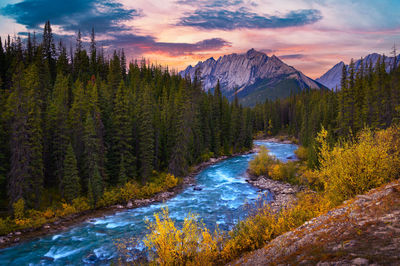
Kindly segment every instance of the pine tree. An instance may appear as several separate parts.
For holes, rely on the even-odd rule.
[[[97,50],[96,46],[95,33],[94,28],[92,28],[91,36],[90,49],[90,74],[92,75],[96,75],[97,73]]]
[[[11,204],[23,197],[29,207],[38,207],[43,186],[43,142],[41,123],[41,99],[38,94],[39,80],[38,70],[36,66],[32,65],[23,72],[21,64],[14,76],[13,81],[14,86],[8,100],[8,109],[11,125],[11,139],[10,143],[11,157],[11,166],[8,183],[8,190]]]
[[[214,94],[212,100],[212,125],[211,129],[212,131],[212,151],[213,149],[214,154],[218,155],[220,154],[221,146],[221,123],[222,101],[222,95],[221,93],[219,81],[218,81],[216,86],[214,90]]]
[[[53,81],[55,80],[56,72],[56,60],[55,62],[56,52],[55,47],[50,21],[46,21],[43,34],[43,40],[42,44],[43,52],[43,57],[46,61],[49,69],[50,71],[51,80]]]
[[[80,194],[81,187],[80,184],[80,180],[78,172],[76,157],[70,142],[67,147],[66,152],[65,158],[63,164],[63,176],[61,182],[60,182],[62,190],[62,195],[64,199],[68,202],[72,202],[73,199],[77,198]]]
[[[153,107],[151,95],[151,88],[145,85],[142,98],[140,106],[139,127],[139,137],[140,141],[139,145],[140,157],[139,156],[140,164],[140,171],[142,180],[147,180],[151,175],[154,168],[154,138],[153,115]]]
[[[182,84],[180,84],[178,93],[175,97],[174,105],[175,107],[174,117],[175,119],[172,130],[173,134],[171,140],[174,145],[172,149],[171,155],[168,167],[168,171],[176,176],[183,176],[187,173],[187,169],[188,145],[190,134],[190,129],[188,124],[187,115],[187,106],[185,105],[186,101],[185,89]]]
[[[46,162],[46,166],[48,174],[48,181],[45,183],[55,186],[61,183],[63,175],[63,167],[65,154],[69,140],[67,123],[68,119],[68,111],[69,93],[68,78],[64,76],[61,73],[57,75],[51,101],[47,111],[47,127],[46,127],[48,147]]]
[[[100,148],[100,142],[96,133],[95,127],[95,123],[92,116],[89,113],[86,118],[84,136],[84,150],[85,148],[84,166],[86,174],[86,179],[88,190],[88,195],[91,200],[92,206],[95,206],[102,194],[103,190],[104,182],[103,184],[104,178],[101,174],[99,168]]]
[[[128,91],[123,81],[121,81],[115,98],[114,109],[112,116],[112,122],[114,130],[113,137],[113,152],[114,160],[113,175],[115,180],[114,183],[121,184],[126,181],[135,177],[136,173],[135,164],[136,166],[136,159],[134,156],[132,144],[133,142],[133,138],[132,134],[133,130],[132,120],[130,116],[130,110],[131,104]]]

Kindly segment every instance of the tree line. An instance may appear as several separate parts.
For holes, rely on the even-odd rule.
[[[106,56],[103,50],[97,47],[94,29],[88,49],[84,48],[81,33],[77,34],[75,49],[68,52],[62,41],[55,45],[50,22],[46,22],[40,43],[35,35],[28,34],[26,40],[8,37],[5,43],[0,38],[0,99],[2,107],[0,111],[0,169],[1,205],[5,208],[23,198],[28,208],[43,208],[44,197],[48,198],[51,193],[59,195],[68,202],[81,195],[86,196],[94,207],[106,188],[120,186],[132,180],[145,184],[155,173],[168,172],[177,176],[183,176],[188,173],[190,166],[212,157],[250,149],[252,145],[252,111],[239,105],[237,99],[231,103],[222,95],[218,84],[213,93],[203,92],[200,80],[190,81],[165,68],[148,64],[144,60],[127,63],[124,50],[114,51],[111,56]]]
[[[286,99],[268,100],[262,104],[258,104],[254,109],[254,129],[270,135],[275,135],[282,131],[296,137],[302,145],[309,148],[308,156],[310,166],[314,167],[318,162],[316,154],[316,134],[321,130],[322,126],[328,131],[329,143],[334,144],[338,139],[354,135],[365,127],[376,129],[388,128],[392,123],[400,121],[400,68],[394,55],[394,62],[389,71],[385,63],[385,57],[381,56],[375,64],[361,60],[360,67],[356,70],[353,59],[347,69],[344,65],[342,72],[341,88],[333,90],[305,90],[298,94],[293,94]]]

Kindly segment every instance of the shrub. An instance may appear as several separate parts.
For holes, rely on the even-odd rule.
[[[303,146],[299,146],[297,150],[295,150],[295,153],[298,159],[302,161],[307,161],[308,153],[308,149]]]
[[[11,225],[10,220],[9,218],[3,219],[4,218],[0,218],[0,235],[4,235],[8,234],[11,230],[10,230]]]
[[[239,222],[233,230],[229,232],[230,237],[225,244],[222,253],[223,260],[227,262],[233,260],[244,252],[249,251],[263,247],[265,243],[280,235],[297,227],[304,223],[304,222],[325,212],[331,207],[319,194],[313,193],[302,193],[298,195],[298,200],[296,204],[277,213],[272,212],[267,203],[254,214],[244,220]]]
[[[262,146],[261,145],[260,150],[260,151],[249,164],[249,170],[250,174],[257,176],[263,175],[267,175],[270,168],[272,166],[277,163],[277,160],[273,157],[268,154],[268,150],[266,147]]]
[[[169,174],[163,174],[165,175],[164,180],[164,182],[163,183],[165,188],[168,189],[175,187],[177,185],[179,180],[172,174],[168,173]]]
[[[286,182],[293,184],[298,184],[299,182],[296,177],[297,169],[297,162],[291,161],[287,161],[289,162],[283,163],[279,162],[270,166],[268,173],[269,177],[274,180]]]
[[[57,210],[56,212],[57,216],[61,217],[66,216],[73,214],[77,212],[75,208],[71,205],[67,203],[62,203],[62,208]]]
[[[72,200],[72,206],[77,212],[81,212],[86,211],[90,209],[87,198],[83,197],[79,197],[77,198]]]
[[[17,202],[13,203],[14,218],[17,219],[21,220],[22,219],[25,217],[25,203],[23,199],[21,197]]]
[[[127,202],[132,199],[136,198],[139,193],[139,189],[137,185],[135,183],[131,182],[127,182],[120,190],[121,195],[120,198],[125,202]]]
[[[120,199],[120,192],[118,188],[114,188],[114,189],[105,190],[103,193],[102,197],[100,199],[97,204],[98,207],[104,207],[118,203]]]
[[[44,218],[49,219],[54,217],[55,216],[55,212],[50,208],[47,208],[46,211],[43,212],[43,214]]]
[[[400,161],[400,135],[398,126],[384,130],[382,130],[374,134],[371,130],[365,129],[355,138],[338,143],[330,150],[327,144],[327,134],[326,130],[322,129],[317,138],[320,144],[320,168],[316,172],[324,186],[325,191],[327,195],[335,205],[358,194],[362,194],[371,189],[379,186],[387,182],[399,177]]]
[[[147,221],[150,232],[144,239],[144,243],[152,260],[160,265],[209,265],[216,260],[219,253],[219,242],[222,238],[217,230],[213,236],[202,222],[198,220],[195,215],[190,214],[185,218],[181,229],[177,228],[174,221],[169,216],[168,209],[163,209],[162,213],[158,213],[154,214],[155,221],[152,223]]]

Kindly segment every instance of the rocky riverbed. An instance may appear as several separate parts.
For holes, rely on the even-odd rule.
[[[270,179],[264,176],[252,177],[249,174],[249,178],[245,181],[262,190],[268,190],[272,193],[273,197],[273,201],[271,201],[270,205],[272,212],[278,212],[281,208],[286,207],[293,203],[296,199],[296,194],[302,190],[303,188],[299,186],[295,186],[290,184]]]

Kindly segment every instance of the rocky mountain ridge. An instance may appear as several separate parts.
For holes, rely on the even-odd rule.
[[[205,91],[213,90],[219,80],[222,93],[232,100],[236,93],[240,100],[246,105],[251,105],[258,101],[263,101],[267,98],[276,98],[289,96],[291,91],[295,92],[307,89],[318,89],[325,88],[321,84],[306,76],[301,72],[281,61],[277,56],[273,55],[269,57],[264,53],[252,49],[243,54],[231,54],[220,57],[216,60],[214,58],[210,58],[203,62],[201,61],[194,66],[189,66],[178,74],[184,77],[188,77],[193,81],[197,74],[200,78]]]
[[[344,64],[347,70],[349,69],[349,65],[345,65],[344,61],[341,61],[330,69],[324,74],[320,77],[315,80],[330,89],[336,89],[336,88],[340,89],[340,83],[342,76],[342,71]],[[371,62],[374,68],[380,57],[384,56],[377,53],[373,53],[368,55],[364,58],[362,60],[360,59],[354,62],[355,68],[355,73],[359,70],[361,66],[361,61],[366,69]],[[393,68],[394,64],[394,57],[385,57],[386,72],[389,72]],[[398,65],[400,61],[400,54],[396,60],[396,64]]]

